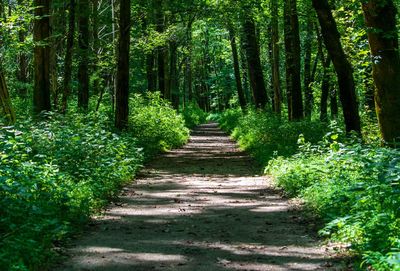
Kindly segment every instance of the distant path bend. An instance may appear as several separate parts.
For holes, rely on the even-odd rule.
[[[171,151],[155,159],[132,184],[124,189],[119,203],[110,206],[105,215],[95,219],[91,228],[68,252],[71,258],[56,270],[70,271],[79,270],[125,271],[180,270],[190,271],[247,270],[340,270],[333,268],[327,253],[309,233],[304,222],[296,211],[291,210],[290,204],[273,189],[269,177],[258,176],[251,159],[237,148],[234,142],[218,128],[217,124],[205,124],[194,130],[189,143],[181,149]]]

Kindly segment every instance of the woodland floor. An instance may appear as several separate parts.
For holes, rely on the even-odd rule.
[[[300,212],[272,186],[270,178],[257,175],[260,171],[248,155],[238,150],[234,142],[214,124],[205,124],[194,130],[189,144],[180,149],[171,151],[155,159],[145,168],[134,182],[124,189],[119,202],[112,204],[103,216],[95,218],[90,227],[73,245],[67,252],[69,259],[55,270],[110,270],[114,271],[127,270],[137,271],[170,270],[210,271],[229,270],[340,270],[329,251],[314,237],[312,223],[302,218]]]

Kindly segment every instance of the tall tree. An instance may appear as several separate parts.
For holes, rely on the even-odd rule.
[[[299,26],[297,10],[297,0],[286,0],[284,6],[285,38],[286,60],[286,73],[287,91],[289,115],[289,120],[298,120],[303,118],[303,105],[301,89],[301,68],[300,47]]]
[[[11,101],[6,83],[5,78],[2,67],[0,65],[0,108],[2,109],[2,113],[1,116],[6,118],[8,120],[8,124],[12,124],[15,122],[16,118],[14,109]]]
[[[281,99],[280,72],[280,55],[279,32],[279,24],[278,19],[279,13],[278,4],[278,0],[271,0],[271,30],[272,52],[272,82],[274,93],[274,100],[273,98],[274,106],[274,110],[277,114],[281,115],[281,103],[282,103]]]
[[[249,71],[250,83],[253,93],[254,102],[256,107],[262,109],[266,108],[268,97],[267,99],[267,95],[261,63],[260,56],[260,51],[256,33],[256,28],[254,20],[252,17],[250,10],[246,9],[246,14],[244,14],[243,24],[244,44],[246,55],[248,69]]]
[[[232,25],[229,25],[228,28],[231,47],[233,60],[234,72],[236,85],[239,101],[240,106],[243,112],[246,110],[246,101],[242,85],[240,72],[239,59],[237,47],[236,39],[233,27]]]
[[[304,113],[306,118],[310,120],[313,106],[313,95],[311,86],[312,80],[311,65],[312,51],[313,29],[314,31],[313,24],[313,13],[309,12],[307,15],[306,30],[306,35],[304,45],[304,98],[305,96]]]
[[[392,145],[400,140],[400,60],[399,51],[398,32],[396,26],[396,8],[392,0],[370,0],[364,2],[362,6],[366,23],[369,30],[368,35],[373,64],[373,76],[376,88],[376,93],[375,98],[377,115],[382,138],[386,144]]]
[[[62,112],[65,113],[67,109],[68,103],[68,98],[70,94],[71,90],[72,65],[73,49],[74,40],[75,24],[75,0],[70,0],[69,5],[69,12],[67,40],[65,57],[64,62],[64,73],[63,84],[62,107]]]
[[[29,83],[28,74],[28,68],[29,60],[26,52],[22,51],[21,53],[20,51],[18,58],[19,68],[17,74],[17,78],[20,84],[18,88],[19,95],[22,97],[26,97],[28,93],[27,83],[28,84]],[[20,43],[24,43],[26,39],[27,32],[23,27],[19,30],[18,35],[19,41]],[[18,4],[21,5],[23,4],[23,0],[18,0]]]
[[[343,110],[346,129],[347,132],[354,131],[360,133],[361,129],[360,118],[358,108],[358,104],[355,90],[355,86],[352,67],[342,47],[339,32],[337,28],[336,22],[333,17],[330,5],[329,5],[328,0],[312,0],[314,9],[316,10],[321,28],[321,31],[324,41],[326,47],[332,60],[338,78],[339,88],[339,94]]]
[[[88,109],[89,99],[89,75],[88,71],[89,65],[89,13],[89,0],[79,0],[79,19],[78,23],[79,29],[78,43],[79,47],[79,51],[78,76],[78,107],[84,109]]]
[[[34,0],[35,12],[35,17],[33,31],[33,38],[35,43],[34,52],[34,81],[33,102],[34,112],[37,114],[43,111],[51,111],[50,90],[50,48],[49,44],[50,30],[50,0]]]
[[[119,36],[118,47],[117,74],[116,79],[117,79],[116,100],[115,123],[116,128],[121,130],[126,128],[128,124],[129,110],[129,54],[130,46],[131,10],[131,0],[120,0]]]

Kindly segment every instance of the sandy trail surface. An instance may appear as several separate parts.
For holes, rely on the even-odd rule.
[[[91,226],[68,250],[69,259],[54,270],[66,271],[83,270],[137,271],[168,270],[206,271],[231,270],[341,270],[334,267],[328,253],[310,233],[308,224],[286,199],[282,198],[272,185],[270,178],[258,175],[260,170],[254,167],[254,163],[249,156],[239,150],[235,144],[214,124],[205,124],[194,130],[189,143],[182,148],[167,153],[155,159],[143,170],[135,181],[124,189],[118,203],[112,204],[102,217],[94,218]]]

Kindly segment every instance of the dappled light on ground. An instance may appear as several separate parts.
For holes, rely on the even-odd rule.
[[[119,202],[114,204],[106,211],[105,215],[94,220],[91,227],[85,234],[69,251],[71,258],[59,270],[205,270],[209,271],[226,270],[336,270],[326,250],[312,237],[307,224],[301,217],[279,193],[273,189],[269,178],[258,175],[259,171],[248,156],[238,150],[233,142],[213,124],[202,126],[193,132],[190,143],[182,149],[172,151],[156,159],[142,171],[138,179],[123,190]]]

